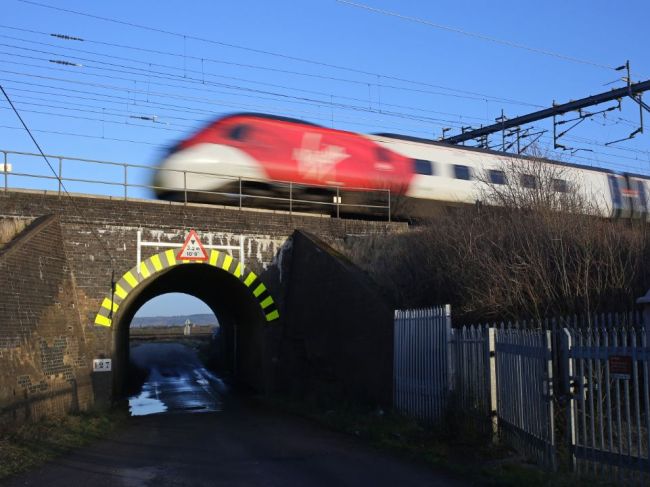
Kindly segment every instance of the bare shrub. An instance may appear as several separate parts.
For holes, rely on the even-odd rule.
[[[479,175],[479,199],[485,203],[474,207],[449,208],[424,225],[404,235],[349,240],[342,250],[375,278],[393,298],[398,307],[451,303],[458,314],[470,319],[542,318],[551,315],[620,309],[632,306],[634,298],[647,291],[650,250],[646,221],[610,220],[597,216],[598,208],[584,193],[579,192],[577,183],[562,166],[554,167],[535,160],[527,160],[519,166],[510,161],[501,169],[512,184],[496,184]],[[537,186],[528,188],[520,183],[522,174],[536,176]]]
[[[16,218],[4,218],[0,220],[0,246],[8,243],[23,230],[31,222],[28,220]]]
[[[545,154],[533,148],[531,157],[523,158],[503,158],[498,167],[478,173],[474,176],[478,182],[477,189],[478,200],[488,205],[521,210],[543,212],[564,212],[597,215],[600,211],[595,197],[579,183],[580,173],[570,166],[548,163]]]

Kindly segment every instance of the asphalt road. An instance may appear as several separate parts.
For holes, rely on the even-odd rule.
[[[189,380],[185,366],[175,373],[168,368],[160,372],[166,381],[178,376],[182,383],[197,382],[199,388],[189,387],[190,402],[196,406],[198,398],[208,399],[208,404],[219,404],[214,408],[183,408],[177,386],[169,385],[161,388],[172,392],[160,395],[168,412],[130,418],[126,425],[110,437],[59,458],[33,471],[11,478],[0,484],[8,486],[63,486],[67,487],[96,486],[160,487],[177,486],[450,486],[467,485],[424,466],[369,447],[356,438],[329,431],[310,421],[267,409],[253,401],[223,397],[223,391],[205,392],[205,379]]]
[[[177,343],[145,343],[131,348],[131,362],[141,370],[146,370],[148,376],[140,391],[129,399],[130,414],[138,416],[156,413],[204,412],[221,410],[224,397],[227,393],[227,388],[221,380],[203,367],[194,350],[185,345]]]

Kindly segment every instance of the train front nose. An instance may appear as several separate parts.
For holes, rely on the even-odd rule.
[[[168,156],[161,163],[154,179],[157,194],[162,195],[174,192],[194,190],[203,191],[218,191],[227,185],[232,184],[240,179],[247,180],[266,180],[265,175],[257,161],[245,152],[235,147],[220,144],[203,143],[184,148],[177,146],[173,147]]]

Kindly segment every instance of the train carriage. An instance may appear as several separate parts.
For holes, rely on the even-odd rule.
[[[648,197],[650,178],[636,174],[620,174],[604,169],[462,146],[454,146],[429,140],[393,134],[365,135],[323,127],[294,119],[262,114],[243,113],[223,117],[173,147],[162,161],[155,176],[154,185],[160,198],[240,204],[243,195],[255,205],[272,208],[284,207],[288,196],[298,202],[322,204],[321,209],[332,209],[335,203],[373,206],[378,194],[389,190],[394,199],[398,195],[414,203],[404,206],[421,216],[434,206],[447,205],[474,204],[490,186],[516,184],[525,189],[535,190],[539,184],[533,171],[528,175],[524,169],[528,163],[542,164],[562,175],[552,181],[553,190],[561,192],[573,188],[604,217],[648,218]],[[505,174],[504,167],[519,166],[517,181]]]

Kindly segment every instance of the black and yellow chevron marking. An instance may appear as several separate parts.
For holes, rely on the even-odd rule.
[[[279,313],[275,302],[265,286],[254,272],[246,270],[240,262],[229,254],[211,249],[208,262],[177,260],[174,250],[170,250],[152,256],[140,263],[139,268],[135,266],[124,274],[116,284],[113,299],[108,295],[103,301],[95,319],[95,325],[108,327],[112,325],[112,315],[118,311],[121,304],[134,289],[147,278],[169,267],[187,263],[210,265],[225,270],[237,278],[247,287],[258,302],[268,322],[279,319]]]

